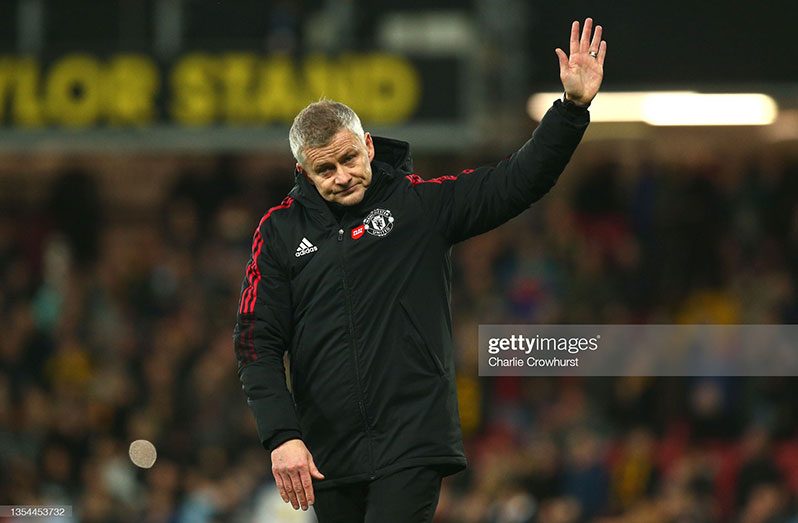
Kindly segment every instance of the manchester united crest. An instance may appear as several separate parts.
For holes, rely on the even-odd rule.
[[[365,230],[370,234],[379,237],[383,237],[389,234],[393,228],[394,218],[391,214],[391,211],[382,209],[375,209],[371,212],[370,212],[363,222]]]

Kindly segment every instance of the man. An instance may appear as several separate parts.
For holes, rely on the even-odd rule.
[[[272,471],[283,500],[304,511],[312,504],[320,522],[430,522],[437,504],[442,477],[466,467],[457,406],[449,308],[451,245],[494,228],[522,212],[551,188],[569,160],[589,123],[587,108],[601,85],[606,45],[588,17],[580,37],[579,22],[572,23],[569,55],[556,48],[565,98],[556,101],[530,139],[521,149],[500,164],[425,181],[413,173],[408,143],[370,136],[350,108],[328,100],[309,105],[296,117],[290,132],[290,145],[296,160],[296,185],[282,203],[266,212],[257,229],[242,291],[235,334],[239,373],[263,445],[271,451]],[[285,351],[290,357],[290,393],[283,364]]]

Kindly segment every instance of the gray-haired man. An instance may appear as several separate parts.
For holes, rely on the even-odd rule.
[[[579,22],[572,24],[570,56],[557,49],[565,100],[557,100],[525,146],[498,164],[425,181],[413,172],[408,143],[375,137],[364,131],[356,114],[345,105],[327,100],[309,105],[296,118],[290,132],[291,149],[296,159],[296,186],[281,204],[268,210],[257,227],[241,295],[234,339],[240,376],[263,445],[271,451],[272,470],[282,498],[297,508],[313,505],[321,522],[430,522],[434,514],[442,477],[466,467],[457,407],[449,306],[451,245],[496,227],[522,212],[552,187],[580,141],[590,119],[586,109],[601,85],[606,47],[600,28],[587,19],[580,39]],[[283,353],[290,354],[291,391],[286,387]]]

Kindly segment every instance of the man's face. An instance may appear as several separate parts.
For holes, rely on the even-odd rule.
[[[306,174],[308,179],[316,188],[324,200],[348,206],[360,203],[372,179],[371,162],[374,157],[374,147],[370,134],[365,132],[365,142],[348,129],[341,129],[327,145],[317,148],[306,148],[304,166],[297,164],[297,168]]]

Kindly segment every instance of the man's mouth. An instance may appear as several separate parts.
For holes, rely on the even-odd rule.
[[[356,189],[357,185],[353,185],[348,188],[337,193],[339,195],[347,195],[354,191]]]

